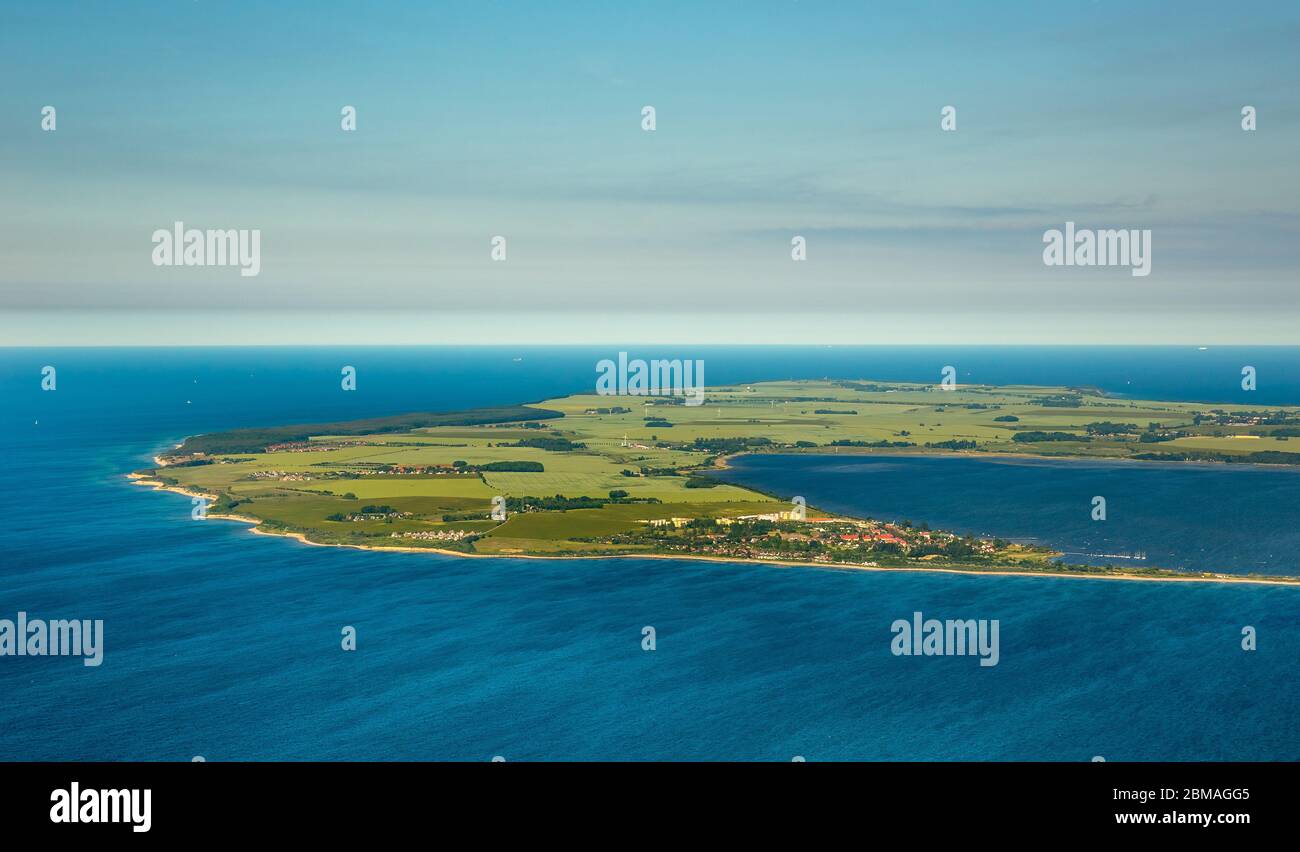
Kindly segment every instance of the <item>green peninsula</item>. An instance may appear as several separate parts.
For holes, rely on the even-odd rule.
[[[1300,465],[1300,409],[1114,399],[1086,388],[966,385],[952,390],[916,384],[829,380],[760,383],[708,388],[702,405],[687,405],[682,397],[572,395],[531,405],[250,429],[195,436],[156,459],[157,467],[130,474],[138,483],[210,498],[209,517],[231,517],[254,524],[256,532],[291,535],[316,544],[446,552],[484,556],[662,556],[816,564],[860,568],[1063,574],[1160,579],[1245,581],[1231,575],[1061,564],[1051,550],[930,530],[922,521],[897,523],[839,516],[789,502],[794,495],[768,495],[722,482],[708,473],[739,453],[842,453],[1010,454],[1144,460]],[[1256,582],[1294,582],[1286,578],[1251,578]]]

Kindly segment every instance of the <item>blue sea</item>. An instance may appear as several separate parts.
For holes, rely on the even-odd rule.
[[[617,352],[591,348],[265,348],[0,350],[0,514],[0,617],[104,619],[106,648],[99,668],[61,657],[0,657],[0,760],[458,759],[720,759],[1229,760],[1300,760],[1300,588],[1024,577],[980,577],[644,560],[482,560],[311,547],[283,538],[252,536],[241,523],[191,521],[187,498],[130,486],[123,476],[187,435],[219,429],[530,401],[593,387],[595,362]],[[1297,472],[1251,467],[1066,464],[1054,461],[766,457],[747,459],[726,475],[781,493],[801,493],[811,505],[1039,542],[1093,558],[1145,550],[1151,564],[1240,572],[1297,573]],[[633,357],[703,357],[709,384],[824,376],[934,382],[948,363],[968,382],[1093,385],[1119,395],[1178,400],[1300,404],[1300,349],[1278,348],[626,347]],[[1000,620],[1000,661],[982,668],[975,657],[894,657],[889,625],[918,611],[928,617]],[[1112,495],[1105,525],[1087,520],[1092,494]],[[358,368],[357,392],[339,390],[342,365]],[[1259,391],[1240,390],[1243,365],[1257,367]],[[357,629],[357,651],[339,649],[344,624]],[[57,391],[41,391],[41,369],[57,369]],[[1241,650],[1242,627],[1257,630],[1258,650]],[[656,651],[641,650],[644,626],[656,629]]]

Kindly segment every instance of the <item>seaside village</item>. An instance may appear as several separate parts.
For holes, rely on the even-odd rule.
[[[727,518],[700,518],[676,517],[643,521],[647,528],[639,533],[610,536],[601,540],[613,543],[641,543],[652,541],[662,549],[737,558],[766,559],[792,559],[831,563],[851,562],[870,566],[877,563],[863,560],[871,555],[889,555],[925,559],[992,554],[1008,546],[1006,542],[959,536],[904,522],[898,523],[830,517],[805,517],[805,510],[789,510]]]
[[[1008,546],[1007,542],[954,535],[905,522],[899,523],[831,517],[807,517],[805,508],[766,513],[714,518],[671,517],[642,520],[641,530],[596,538],[574,538],[578,540],[619,545],[648,545],[654,550],[751,559],[789,559],[828,563],[850,563],[874,567],[871,557],[889,556],[923,560],[990,555]],[[483,533],[455,528],[393,532],[390,537],[403,540],[446,543],[477,539]],[[356,522],[405,520],[415,517],[386,505],[364,505],[354,512],[333,515],[328,520]],[[530,506],[522,511],[544,511]]]
[[[804,518],[793,510],[736,517],[704,518],[675,517],[640,521],[645,526],[639,531],[595,538],[577,538],[573,540],[622,545],[648,545],[654,550],[733,558],[806,561],[876,566],[870,557],[889,556],[925,560],[993,554],[1007,546],[1007,542],[958,536],[908,524],[828,517]],[[480,533],[454,529],[393,532],[391,538],[435,542],[452,542],[478,538]],[[377,520],[410,516],[404,513],[390,515],[362,512],[347,516],[346,520]]]
[[[617,534],[572,540],[730,558],[791,560],[875,566],[875,558],[885,557],[927,560],[992,555],[1009,546],[1007,542],[933,531],[924,525],[821,516],[807,517],[807,509],[800,508],[734,517],[672,517],[641,520],[641,529]],[[459,462],[454,465],[436,464],[396,465],[384,464],[358,465],[347,471],[324,470],[317,474],[278,470],[262,470],[251,473],[250,478],[290,482],[383,475],[476,476],[478,467]],[[392,539],[436,543],[470,542],[482,536],[481,531],[452,528],[393,532]],[[333,515],[328,520],[353,522],[409,520],[414,516],[385,505],[366,505],[353,512]],[[295,442],[267,448],[284,452],[316,452],[320,445]],[[564,511],[530,506],[521,511]]]

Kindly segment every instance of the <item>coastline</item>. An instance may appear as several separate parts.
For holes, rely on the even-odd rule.
[[[1028,577],[1149,582],[1210,583],[1300,587],[1300,577],[1295,579],[1236,577],[1227,575],[1201,576],[1150,576],[1120,572],[1095,574],[1058,571],[1022,571],[916,567],[888,567],[786,560],[733,558],[688,554],[629,553],[625,554],[585,555],[489,554],[463,552],[430,547],[382,546],[342,543],[325,543],[311,540],[304,533],[293,531],[274,531],[262,529],[262,520],[246,516],[225,514],[207,515],[207,520],[228,520],[250,525],[250,534],[291,538],[305,545],[316,547],[333,547],[382,552],[430,554],[471,559],[535,559],[539,560],[646,559],[686,560],[737,565],[770,565],[786,567],[893,573],[920,573],[1007,577]],[[217,496],[169,485],[139,473],[128,473],[127,477],[133,485],[150,486],[156,491],[166,491],[215,501]],[[746,453],[739,453],[716,459],[720,462]]]
[[[210,500],[215,502],[220,496],[212,494],[170,485],[156,479],[152,479],[148,475],[135,472],[125,474],[132,485],[151,487],[155,491],[167,491],[184,495],[192,498],[197,497]]]

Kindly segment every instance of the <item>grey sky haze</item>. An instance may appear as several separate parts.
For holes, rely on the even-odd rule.
[[[7,6],[0,14],[0,149],[0,331],[6,343],[148,342],[141,317],[190,329],[200,343],[293,342],[272,315],[314,323],[313,342],[383,342],[398,326],[416,342],[436,342],[453,315],[466,342],[574,342],[573,334],[602,339],[786,342],[1066,342],[1300,342],[1300,183],[1295,155],[1300,119],[1300,12],[1294,3],[901,4],[878,8],[863,3],[583,4],[357,4],[182,4],[161,15],[147,3]],[[1070,220],[1082,228],[1151,230],[1152,274],[1138,279],[1123,268],[1045,267],[1042,234]],[[250,278],[229,267],[154,266],[150,235],[179,221],[192,228],[260,229],[261,274]],[[57,107],[57,130],[42,131],[42,106]],[[941,109],[956,106],[957,130],[940,130]],[[357,107],[357,130],[340,129],[343,106]],[[491,260],[493,236],[507,237],[507,260]],[[1244,105],[1257,108],[1257,130],[1242,130]],[[656,130],[642,130],[642,106],[656,107]],[[807,260],[790,259],[794,236],[806,238]]]

